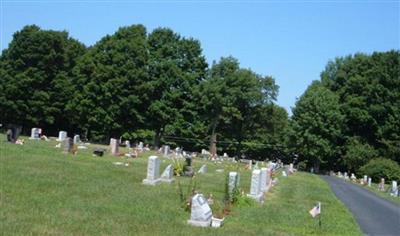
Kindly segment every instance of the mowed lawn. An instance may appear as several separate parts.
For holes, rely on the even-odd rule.
[[[350,213],[334,195],[327,184],[317,176],[306,173],[297,173],[286,178],[280,176],[278,183],[267,195],[263,205],[256,203],[234,207],[222,228],[198,228],[186,224],[191,214],[181,209],[176,180],[171,186],[164,183],[156,187],[141,185],[146,175],[148,153],[138,158],[126,160],[120,157],[105,156],[96,158],[91,156],[92,146],[87,150],[80,150],[77,156],[63,154],[61,149],[55,148],[56,142],[35,141],[27,140],[23,146],[6,143],[4,135],[0,135],[0,174],[1,180],[0,197],[0,234],[5,235],[361,235],[361,231]],[[222,164],[201,161],[196,159],[193,166],[197,169],[205,162],[208,166],[208,174],[196,175],[197,190],[206,195],[212,193],[217,198],[223,198],[225,178],[228,171],[237,169],[241,172],[240,186],[245,193],[249,193],[250,171],[244,169],[242,165]],[[321,228],[316,219],[312,219],[308,212],[318,200],[322,202]],[[183,177],[177,177],[185,189],[190,179]],[[112,165],[117,161],[123,161],[131,163],[128,167]],[[162,158],[161,171],[173,161]],[[224,169],[225,173],[216,172],[216,169]]]

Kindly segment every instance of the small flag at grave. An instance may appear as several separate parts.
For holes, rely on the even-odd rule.
[[[314,218],[321,213],[321,204],[319,201],[318,204],[313,208],[309,211],[309,212],[313,218]]]

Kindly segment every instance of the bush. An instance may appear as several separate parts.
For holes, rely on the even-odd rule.
[[[363,175],[367,175],[372,178],[373,182],[379,182],[382,177],[386,180],[384,181],[390,181],[394,180],[399,181],[400,179],[400,167],[398,163],[389,159],[379,158],[375,159],[373,159],[359,169],[358,174],[362,176]]]

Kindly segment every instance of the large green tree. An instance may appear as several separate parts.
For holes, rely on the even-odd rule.
[[[157,28],[148,36],[149,54],[149,60],[148,69],[149,79],[146,83],[147,98],[146,126],[154,132],[154,146],[158,148],[163,134],[188,136],[193,130],[190,125],[196,113],[193,113],[196,107],[196,103],[193,91],[205,77],[207,64],[202,53],[200,42],[191,38],[184,38],[170,29],[164,28]]]
[[[363,145],[371,147],[371,154],[375,148],[380,156],[392,159],[400,162],[400,56],[400,51],[389,51],[387,52],[376,52],[371,55],[361,54],[339,58],[329,63],[321,75],[323,85],[338,95],[343,114],[345,115],[344,124],[343,137],[347,143],[355,143],[350,141],[356,139]],[[347,147],[345,155],[349,158],[353,151]]]
[[[88,137],[94,140],[103,141],[111,137],[117,137],[124,135],[135,133],[145,122],[145,114],[144,99],[146,99],[146,93],[145,82],[149,79],[148,74],[148,51],[146,30],[144,26],[140,25],[134,25],[127,27],[122,27],[114,34],[110,36],[106,36],[93,46],[88,51],[79,61],[74,71],[77,87],[74,99],[68,104],[68,108],[73,118],[73,123],[86,133]]]
[[[22,30],[15,33],[9,47],[2,52],[0,59],[0,110],[2,123],[15,123],[22,124],[27,130],[32,127],[40,127],[44,129],[47,134],[55,134],[59,129],[71,129],[68,117],[65,113],[65,105],[73,95],[74,85],[72,81],[72,69],[76,64],[78,59],[85,51],[85,46],[74,39],[70,38],[67,32],[63,31],[43,30],[34,25],[24,26]]]
[[[288,132],[288,146],[292,155],[296,155],[300,161],[306,161],[311,168],[312,166],[317,173],[321,167],[330,167],[335,164],[340,157],[340,149],[337,148],[341,142],[343,116],[340,109],[339,98],[335,93],[326,88],[318,81],[314,81],[296,103]]]

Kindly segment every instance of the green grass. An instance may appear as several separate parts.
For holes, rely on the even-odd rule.
[[[146,174],[147,158],[148,154],[135,159],[126,160],[131,164],[127,167],[115,166],[112,162],[124,160],[120,157],[105,156],[100,158],[91,157],[91,148],[81,151],[75,156],[61,153],[61,149],[54,148],[56,142],[33,141],[27,140],[23,146],[6,143],[4,135],[0,135],[0,175],[1,179],[0,198],[0,231],[4,235],[362,235],[352,216],[342,203],[338,201],[326,183],[317,176],[305,173],[297,173],[287,178],[279,177],[279,183],[267,194],[264,205],[256,204],[236,206],[226,219],[223,227],[218,229],[192,227],[187,224],[190,214],[181,209],[176,182],[170,185],[164,184],[155,187],[142,185],[142,181]],[[238,168],[232,165],[207,163],[209,173],[196,176],[198,191],[206,195],[212,193],[217,198],[222,199],[226,172],[220,174],[214,170],[222,168],[226,170]],[[317,220],[311,218],[308,212],[318,200],[322,202],[322,227],[319,229]],[[245,192],[249,193],[250,173],[240,166],[241,177],[240,186]],[[177,177],[184,187],[188,185],[189,179],[184,177]],[[167,159],[162,159],[161,172],[171,161]],[[198,169],[205,161],[194,160],[194,167]]]

